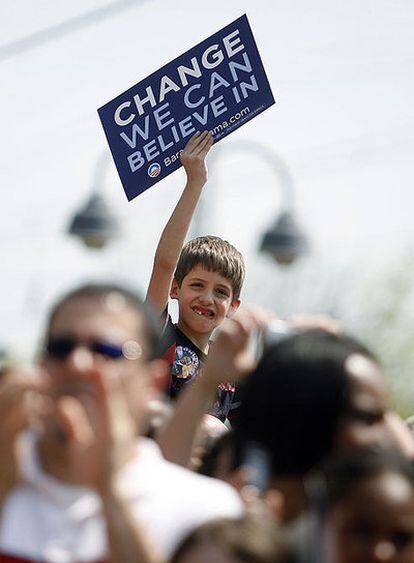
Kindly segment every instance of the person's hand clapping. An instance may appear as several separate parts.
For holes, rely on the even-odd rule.
[[[211,347],[203,374],[199,383],[216,389],[219,384],[228,382],[239,383],[255,368],[257,361],[256,355],[251,345],[251,340],[256,331],[264,327],[270,318],[269,314],[259,308],[244,308],[238,310],[232,318],[226,320],[223,324],[217,337]]]
[[[17,482],[19,478],[18,471],[18,439],[22,430],[30,425],[35,419],[37,414],[36,409],[38,404],[36,400],[43,391],[44,383],[40,374],[28,368],[14,366],[1,369],[0,375],[0,497],[4,496]]]
[[[49,414],[48,427],[55,427],[55,433],[61,434],[60,457],[64,466],[63,470],[68,470],[72,475],[76,475],[76,483],[92,487],[103,493],[113,485],[118,471],[132,455],[135,442],[136,429],[134,421],[128,407],[120,373],[115,365],[96,362],[85,371],[85,391],[77,396],[65,395],[56,399],[53,411]]]

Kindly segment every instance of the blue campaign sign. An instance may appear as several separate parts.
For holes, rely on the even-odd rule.
[[[210,130],[216,142],[224,137],[275,103],[247,17],[243,15],[239,18],[196,46],[166,65],[103,106],[98,111],[116,166],[128,200],[132,199],[181,166],[179,155],[191,135],[196,131]]]

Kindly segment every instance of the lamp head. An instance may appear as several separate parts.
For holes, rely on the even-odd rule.
[[[279,264],[284,265],[288,265],[294,262],[296,258],[305,252],[307,245],[305,236],[297,224],[291,212],[285,210],[278,218],[273,226],[263,236],[260,246],[260,251],[270,253]]]
[[[75,216],[71,222],[68,230],[69,234],[79,237],[88,248],[101,249],[111,240],[117,236],[119,232],[119,225],[117,219],[110,213],[107,205],[103,197],[97,194],[93,194],[90,198],[87,203]]]

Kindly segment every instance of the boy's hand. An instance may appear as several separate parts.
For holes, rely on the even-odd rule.
[[[207,169],[205,161],[205,158],[211,147],[214,141],[213,137],[209,131],[201,132],[196,132],[190,139],[181,154],[180,158],[188,178],[188,183],[197,185],[198,186],[203,186],[207,180]]]

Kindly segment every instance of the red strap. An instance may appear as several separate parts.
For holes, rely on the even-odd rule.
[[[173,363],[176,349],[176,343],[174,342],[166,351],[163,355],[163,360],[164,358],[167,362],[169,366],[170,365]]]

